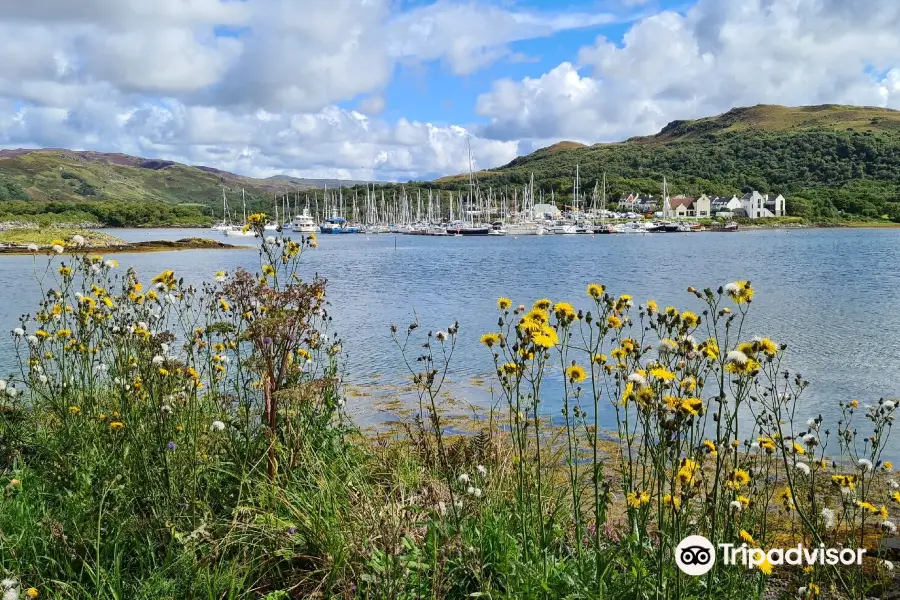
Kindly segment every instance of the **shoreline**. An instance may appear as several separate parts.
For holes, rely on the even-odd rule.
[[[88,245],[78,248],[76,253],[91,252],[101,252],[105,254],[126,253],[144,253],[189,250],[243,250],[252,249],[254,246],[228,244],[205,238],[187,238],[176,241],[159,240],[113,243],[101,245]],[[0,246],[0,254],[18,255],[37,254],[45,254],[52,251],[47,247],[39,248],[36,252],[18,244],[14,246]],[[63,254],[72,254],[68,248]]]

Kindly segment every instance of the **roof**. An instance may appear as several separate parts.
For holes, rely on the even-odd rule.
[[[682,197],[674,197],[669,199],[669,204],[670,208],[674,210],[680,206],[687,208],[694,204],[695,200],[694,198],[681,196]]]

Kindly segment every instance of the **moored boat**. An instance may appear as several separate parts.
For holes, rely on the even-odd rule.
[[[314,219],[309,213],[309,208],[304,208],[302,213],[295,216],[291,224],[292,231],[302,233],[315,233],[319,231]]]

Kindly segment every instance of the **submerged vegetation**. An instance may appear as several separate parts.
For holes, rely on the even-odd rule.
[[[166,269],[148,282],[111,260],[85,253],[35,258],[44,300],[11,334],[20,369],[0,384],[0,575],[6,598],[124,599],[239,598],[752,598],[778,590],[790,598],[880,596],[894,584],[892,562],[873,555],[883,537],[895,532],[900,492],[883,454],[897,409],[889,399],[866,406],[848,398],[836,424],[793,417],[807,383],[787,370],[785,343],[744,335],[754,295],[752,284],[740,280],[716,290],[688,290],[689,311],[634,300],[591,284],[582,307],[542,298],[529,307],[500,297],[497,329],[480,337],[496,371],[497,402],[466,436],[452,431],[442,416],[442,393],[462,326],[430,331],[417,322],[390,330],[418,393],[418,413],[402,435],[363,434],[344,414],[342,344],[332,334],[324,279],[301,280],[299,262],[317,239],[271,236],[261,245],[259,271],[220,272],[197,288]],[[870,549],[862,566],[720,565],[701,577],[686,576],[675,566],[674,549],[688,533],[765,550],[798,544]],[[593,424],[607,406],[617,414],[617,431],[607,435]],[[547,414],[551,380],[561,382],[562,414]],[[264,214],[248,220],[263,235]]]

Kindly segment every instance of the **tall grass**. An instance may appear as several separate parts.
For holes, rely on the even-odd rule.
[[[848,398],[835,425],[794,417],[808,383],[787,371],[786,345],[744,335],[754,292],[749,282],[735,282],[717,290],[688,290],[696,313],[613,295],[596,283],[588,287],[584,309],[542,298],[529,308],[500,297],[497,330],[481,336],[497,371],[495,404],[463,434],[452,428],[441,402],[462,326],[429,332],[417,322],[390,331],[419,396],[418,414],[403,432],[363,435],[343,415],[341,342],[331,337],[324,280],[301,281],[298,269],[303,252],[315,246],[314,236],[296,241],[278,234],[263,241],[258,272],[217,273],[212,281],[195,288],[167,270],[143,284],[136,272],[87,254],[35,258],[44,299],[12,334],[20,370],[3,382],[0,406],[0,563],[4,600],[21,597],[117,599],[148,598],[679,598],[760,597],[777,589],[790,596],[860,598],[883,594],[894,584],[892,563],[873,556],[861,567],[716,566],[702,578],[685,575],[675,566],[675,547],[688,534],[766,549],[799,544],[876,548],[884,535],[896,531],[890,516],[900,500],[889,462],[881,460],[895,414],[895,402],[885,399],[865,408]],[[596,425],[612,409],[617,431],[606,434]],[[252,215],[250,224],[263,236],[264,215]],[[559,388],[559,415],[547,411]],[[869,424],[860,434],[860,414]]]

